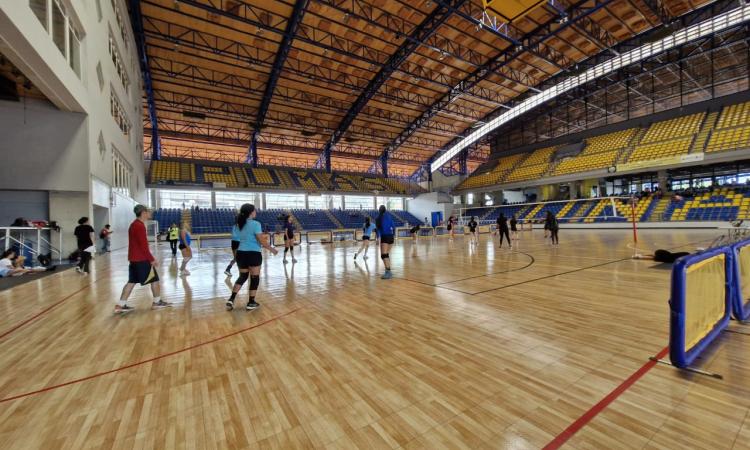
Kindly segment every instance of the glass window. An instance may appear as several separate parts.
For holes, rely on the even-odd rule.
[[[47,29],[47,0],[29,0],[29,5],[32,10],[43,26],[46,31]]]
[[[340,209],[342,206],[342,197],[339,195],[329,195],[317,195],[316,196],[310,195],[308,197],[308,209]]]
[[[78,38],[73,28],[74,27],[69,27],[69,63],[72,70],[80,77],[80,43]]]
[[[250,203],[257,206],[261,205],[261,198],[262,194],[249,192],[239,192],[217,191],[215,194],[215,204],[216,208],[222,208],[239,209],[242,204],[246,203]]]
[[[466,203],[470,205],[474,203],[474,194],[472,193],[468,193],[466,199],[467,197]]]
[[[65,46],[66,34],[66,19],[63,11],[57,1],[52,2],[52,32],[53,40],[55,44],[65,57],[66,54]]]
[[[194,207],[207,208],[211,208],[211,195],[210,191],[167,190],[159,190],[157,195],[159,196],[159,203],[161,208],[183,208],[181,207],[189,208]]]
[[[404,210],[403,197],[377,197],[376,204],[379,208],[380,205],[385,205],[388,210]]]
[[[266,194],[266,209],[305,209],[305,194]]]
[[[494,205],[494,201],[493,197],[487,194],[485,194],[484,197],[484,205],[487,206],[492,206]]]
[[[345,196],[345,205],[347,209],[366,209],[370,210],[374,208],[374,197],[370,196]]]

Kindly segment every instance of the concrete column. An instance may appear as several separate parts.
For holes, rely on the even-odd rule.
[[[666,192],[666,188],[668,176],[666,170],[660,170],[657,172],[657,176],[659,187]]]
[[[216,209],[216,193],[213,189],[211,192],[211,196],[210,200],[211,206],[212,209]]]
[[[309,209],[309,205],[308,194],[306,193],[304,194],[305,204],[305,209]]]

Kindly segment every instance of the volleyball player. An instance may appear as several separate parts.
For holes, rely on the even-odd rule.
[[[262,257],[261,248],[265,248],[275,255],[279,252],[265,240],[260,222],[254,220],[257,213],[253,204],[243,204],[237,217],[237,221],[232,230],[232,240],[240,242],[235,255],[240,274],[234,285],[230,298],[226,301],[226,308],[231,311],[234,307],[234,302],[237,294],[245,282],[250,278],[249,299],[245,310],[254,310],[260,306],[255,299],[260,279],[260,270],[262,263]]]
[[[131,312],[134,308],[128,305],[127,301],[136,283],[143,285],[150,284],[153,297],[152,308],[156,309],[173,306],[170,302],[160,300],[160,286],[158,274],[156,270],[157,263],[150,251],[145,223],[151,218],[151,211],[146,207],[140,204],[135,206],[134,211],[136,218],[131,224],[128,230],[128,250],[129,272],[128,281],[123,288],[120,299],[115,306],[114,312],[121,314]]]
[[[450,239],[451,240],[453,240],[454,236],[454,231],[456,219],[452,214],[448,219],[447,224],[447,229],[449,233]]]
[[[232,259],[226,268],[224,272],[227,277],[231,277],[231,270],[234,265],[236,262],[236,253],[237,249],[239,246],[239,241],[233,240],[231,242],[231,249],[233,257]]]
[[[414,242],[416,243],[417,241],[418,234],[420,230],[421,229],[420,224],[416,224],[415,226],[410,229],[410,234]]]
[[[559,229],[559,225],[558,221],[552,212],[548,210],[547,215],[545,221],[545,230],[549,230],[551,241],[553,245],[559,245],[558,233]]]
[[[517,228],[517,224],[518,222],[514,213],[511,217],[510,222],[510,229],[511,235],[510,235],[512,240],[518,240],[519,237]]]
[[[503,241],[503,237],[505,237],[508,243],[509,247],[513,247],[510,238],[508,225],[508,221],[503,212],[499,214],[497,221],[497,229],[499,237],[499,248],[502,248]]]
[[[380,238],[380,244],[381,258],[385,267],[385,271],[381,278],[384,279],[391,279],[392,277],[389,252],[394,242],[395,228],[393,221],[389,214],[387,214],[385,205],[381,205],[379,208],[379,213],[376,219],[376,225],[378,234]]]
[[[375,225],[371,223],[371,218],[366,216],[365,221],[363,226],[363,230],[362,243],[359,250],[355,253],[354,258],[356,260],[358,255],[363,251],[364,251],[363,259],[367,259],[367,252],[369,247],[369,243],[372,235],[372,232],[376,230]]]
[[[286,255],[288,251],[291,253],[292,263],[296,263],[297,261],[294,257],[294,250],[295,234],[294,236],[295,229],[291,214],[286,219],[284,226],[284,246],[285,244],[283,263],[287,265]]]
[[[191,235],[189,229],[189,225],[187,221],[184,221],[180,230],[179,239],[179,248],[183,257],[182,262],[180,268],[180,276],[186,276],[190,275],[190,271],[187,268],[187,264],[192,258],[191,239]]]
[[[478,244],[477,228],[478,224],[476,221],[474,216],[472,216],[470,220],[467,225],[468,225],[470,233],[470,243],[474,244]]]

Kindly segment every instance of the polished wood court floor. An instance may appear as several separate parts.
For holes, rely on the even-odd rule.
[[[223,272],[230,255],[227,251],[196,251],[189,278],[177,278],[177,263],[169,257],[167,245],[159,248],[164,297],[175,304],[174,308],[151,312],[149,289],[139,288],[133,293],[137,310],[124,318],[112,315],[112,307],[127,276],[124,250],[96,258],[91,276],[81,276],[70,270],[0,293],[0,447],[16,449],[167,448],[502,449],[542,448],[643,366],[668,343],[668,271],[651,261],[632,261],[627,231],[562,230],[560,247],[547,246],[539,231],[523,233],[518,251],[499,250],[488,235],[473,249],[465,238],[398,242],[391,251],[394,280],[379,280],[382,265],[371,247],[370,259],[354,261],[355,244],[301,246],[297,265],[283,265],[280,256],[265,256],[257,311],[245,312],[246,292],[239,298],[242,308],[228,313],[222,305],[230,289]],[[701,449],[750,449],[750,335],[726,333],[703,359],[700,367],[724,375],[724,380],[681,373],[669,366],[655,365],[565,443],[564,448],[599,449],[640,448]],[[641,231],[642,248],[694,249],[711,241],[717,231]],[[750,326],[733,323],[732,329],[749,332]]]

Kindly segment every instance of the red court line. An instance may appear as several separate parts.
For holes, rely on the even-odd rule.
[[[0,339],[2,339],[25,325],[35,320],[66,301],[84,290],[89,288],[99,280],[94,280],[94,281],[72,293],[55,303],[51,305],[44,309],[40,312],[21,322],[0,334]]]
[[[622,394],[626,391],[648,372],[652,368],[657,364],[656,359],[661,359],[667,355],[669,347],[665,347],[656,355],[655,359],[651,359],[618,386],[611,392],[581,416],[574,422],[564,430],[542,449],[547,450],[554,450],[558,449],[576,433],[589,423],[592,419],[605,409]]]
[[[144,360],[132,363],[106,371],[97,373],[84,377],[32,391],[15,395],[0,399],[0,404],[18,399],[31,396],[89,380],[132,368],[172,356],[234,336],[262,326],[280,319],[299,311],[303,307],[299,307],[288,312],[271,318],[267,320],[251,326],[238,330],[226,335],[221,336],[187,347],[163,354]]]

